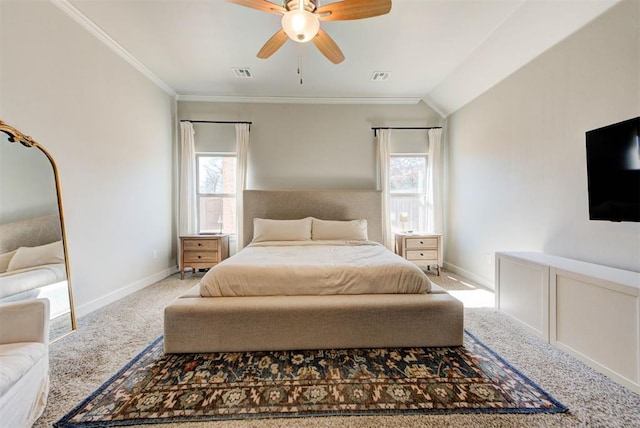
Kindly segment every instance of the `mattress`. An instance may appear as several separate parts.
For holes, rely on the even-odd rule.
[[[235,255],[211,268],[200,282],[200,295],[204,297],[277,296],[386,294],[415,294],[428,293],[431,288],[431,281],[417,266],[392,252],[378,243],[371,241],[310,241],[272,241],[252,243]]]

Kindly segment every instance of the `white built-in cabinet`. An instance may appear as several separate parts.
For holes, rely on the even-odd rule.
[[[618,269],[541,253],[529,252],[497,252],[496,257],[496,308],[503,313],[546,341],[572,355],[618,382],[635,391],[640,393],[640,273]]]

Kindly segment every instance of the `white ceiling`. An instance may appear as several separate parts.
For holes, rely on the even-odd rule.
[[[182,100],[235,101],[253,102],[414,103],[423,100],[445,117],[501,80],[611,7],[619,0],[394,0],[391,12],[387,15],[362,20],[322,22],[321,26],[339,45],[347,59],[336,66],[318,52],[312,44],[299,44],[289,41],[268,60],[257,59],[256,54],[262,46],[280,27],[280,17],[219,0],[50,0],[169,92]],[[253,75],[253,79],[239,79],[234,76],[233,67],[249,67]],[[382,82],[370,81],[374,71],[391,71],[391,78]],[[302,86],[296,73],[299,53],[302,59]]]

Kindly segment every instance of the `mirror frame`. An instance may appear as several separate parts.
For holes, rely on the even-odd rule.
[[[71,326],[71,331],[50,341],[53,342],[77,330],[77,324],[73,294],[70,265],[68,251],[62,199],[58,168],[51,154],[39,143],[30,136],[28,136],[15,128],[0,120],[0,132],[5,133],[8,137],[8,141],[12,143],[19,143],[28,148],[35,148],[42,152],[48,159],[53,169],[60,224],[65,261],[65,265],[67,280],[67,286],[70,306]]]

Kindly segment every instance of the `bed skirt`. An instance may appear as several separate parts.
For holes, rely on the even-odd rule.
[[[242,297],[200,297],[198,285],[193,288],[166,307],[164,314],[164,351],[169,353],[241,352],[248,351],[403,347],[427,347],[460,346],[463,341],[463,304],[436,285],[429,294],[377,294],[355,295]]]

